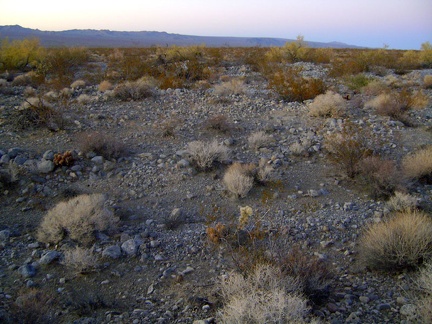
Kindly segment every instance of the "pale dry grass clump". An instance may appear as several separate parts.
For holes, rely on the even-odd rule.
[[[375,109],[378,115],[388,116],[394,118],[398,120],[402,118],[406,113],[408,109],[403,103],[397,100],[397,96],[393,93],[383,93],[365,103],[365,107]]]
[[[64,253],[64,258],[62,263],[68,267],[74,268],[77,272],[81,273],[93,271],[97,268],[98,264],[98,258],[94,253],[92,249],[85,248],[79,247],[74,247],[76,248],[66,250]]]
[[[431,89],[432,87],[432,75],[425,75],[423,79],[423,84],[424,88],[429,89]]]
[[[214,94],[224,97],[234,95],[244,94],[245,92],[245,85],[243,80],[239,78],[235,78],[229,81],[223,82],[214,86]]]
[[[251,324],[266,323],[305,323],[305,317],[308,312],[307,301],[298,292],[301,288],[298,281],[288,276],[284,276],[278,268],[268,265],[258,265],[253,272],[246,277],[237,273],[230,274],[221,284],[221,294],[225,302],[223,308],[219,311],[218,315],[220,323],[247,323]]]
[[[397,270],[405,268],[411,268],[419,266],[423,261],[432,258],[432,218],[428,214],[422,212],[406,210],[395,214],[383,222],[374,224],[368,227],[363,236],[360,242],[360,251],[361,259],[366,266],[372,269],[379,270]]]
[[[262,131],[257,131],[259,132],[252,133],[248,138],[248,144],[251,149],[256,150],[266,147],[270,145],[274,142],[274,138],[271,136]]]
[[[432,323],[432,260],[428,260],[424,265],[425,266],[421,269],[419,277],[417,279],[417,283],[420,289],[424,294],[418,300],[416,304],[418,311],[423,323]]]
[[[113,89],[113,85],[109,81],[105,80],[101,82],[98,86],[98,90],[101,92],[105,92],[109,90],[112,90]]]
[[[61,202],[48,211],[38,229],[37,234],[38,240],[45,243],[57,243],[66,238],[69,238],[81,244],[87,245],[95,239],[95,232],[100,231],[111,231],[115,229],[118,222],[118,218],[114,216],[113,212],[104,206],[105,198],[103,194],[92,194],[90,195],[84,194],[71,199],[67,201]]]
[[[156,89],[159,83],[154,78],[150,77],[143,77],[135,81],[127,81],[118,85],[114,90],[114,96],[122,100],[127,100],[131,99],[134,100],[138,100],[154,96],[156,93]]]
[[[387,207],[388,207],[390,211],[398,211],[415,210],[418,206],[418,202],[416,197],[409,194],[398,191],[397,190],[391,198],[387,201]]]
[[[211,141],[213,142],[193,141],[188,144],[187,150],[191,157],[192,163],[194,163],[198,169],[205,171],[211,169],[214,165],[217,162],[221,163],[227,160],[229,156],[229,149],[225,146],[218,143],[217,140]]]
[[[87,104],[93,101],[94,101],[94,97],[91,96],[87,94],[83,94],[79,95],[77,99],[76,99],[78,104],[83,105]]]
[[[75,90],[77,89],[81,89],[85,87],[86,86],[86,82],[85,81],[80,79],[81,80],[77,80],[73,82],[70,86],[71,88]]]
[[[309,106],[309,115],[315,117],[342,117],[346,112],[346,102],[341,95],[332,91],[328,91],[324,94],[318,95],[314,100]]]
[[[227,170],[224,175],[223,180],[227,190],[238,197],[246,197],[249,192],[252,188],[254,184],[254,177],[256,166],[253,164],[249,164],[233,163]]]
[[[422,180],[430,181],[432,176],[432,145],[427,147],[419,150],[410,155],[405,156],[402,161],[402,167],[404,175],[409,179]]]

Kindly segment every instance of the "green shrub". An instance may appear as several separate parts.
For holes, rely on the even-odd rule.
[[[40,46],[38,38],[33,39],[15,40],[11,42],[7,38],[2,40],[0,50],[0,71],[8,70],[11,71],[17,70],[24,71],[31,69],[37,66],[44,56],[44,49]]]

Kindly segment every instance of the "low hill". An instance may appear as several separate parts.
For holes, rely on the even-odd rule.
[[[81,30],[77,29],[62,31],[44,31],[37,29],[24,28],[18,25],[10,25],[6,26],[0,26],[0,39],[7,38],[10,40],[21,40],[27,38],[38,38],[43,46],[50,47],[71,46],[100,47],[134,47],[167,46],[176,45],[180,46],[197,45],[205,44],[210,47],[253,47],[258,46],[262,47],[281,46],[288,42],[294,41],[293,39],[258,37],[220,37],[184,35],[152,31],[136,31],[134,32],[128,31],[94,30],[90,29]],[[349,45],[344,43],[336,42],[323,43],[321,42],[307,42],[309,46],[313,47],[350,48],[356,48],[357,46]]]

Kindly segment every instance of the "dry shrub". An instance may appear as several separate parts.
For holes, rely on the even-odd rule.
[[[423,92],[419,91],[412,93],[407,90],[403,90],[399,92],[392,91],[394,92],[383,93],[372,99],[368,101],[365,105],[365,107],[375,109],[377,113],[384,116],[388,116],[392,118],[400,121],[407,124],[407,113],[409,110],[414,108],[421,109],[427,106],[429,100]]]
[[[81,273],[85,273],[93,271],[97,268],[98,264],[98,258],[94,253],[92,249],[78,247],[74,247],[76,248],[66,250],[64,253],[64,258],[62,263],[68,267],[74,268],[77,272]]]
[[[19,109],[13,111],[11,115],[12,122],[15,127],[21,130],[36,127],[40,127],[44,126],[51,130],[55,131],[64,127],[65,121],[62,114],[59,109],[55,108],[46,101],[41,98],[37,97],[30,97],[32,98],[27,98]]]
[[[294,247],[285,254],[283,250],[282,259],[277,263],[280,265],[283,274],[295,278],[300,283],[303,294],[309,298],[313,302],[317,303],[329,296],[330,280],[333,276],[326,262],[316,257],[312,257],[298,247]]]
[[[412,93],[411,97],[409,99],[409,107],[411,107],[413,109],[423,109],[427,107],[429,103],[429,97],[421,90],[420,90]]]
[[[431,89],[432,87],[432,75],[425,75],[423,79],[423,87],[426,89]]]
[[[417,198],[409,194],[398,191],[397,190],[391,198],[387,201],[387,206],[390,211],[398,211],[415,210],[418,206],[418,202]]]
[[[419,298],[416,304],[423,323],[432,323],[432,260],[429,260],[424,266],[421,270],[418,278],[417,279],[417,283],[420,288],[424,294],[423,296]]]
[[[408,178],[411,179],[423,181],[429,184],[432,180],[432,145],[417,151],[412,154],[405,156],[402,161],[402,167],[404,175]]]
[[[93,152],[104,157],[108,159],[118,158],[126,153],[125,145],[112,135],[105,133],[93,131],[88,131],[77,135],[77,139],[78,145],[81,151],[85,153]]]
[[[98,90],[101,92],[106,92],[108,90],[112,90],[113,86],[110,81],[105,80],[101,82],[98,86]]]
[[[226,97],[226,96],[237,95],[245,93],[245,85],[243,79],[237,78],[235,78],[231,80],[214,86],[214,92],[216,95]]]
[[[258,150],[261,148],[266,147],[270,145],[274,142],[274,138],[271,136],[262,131],[257,131],[259,132],[252,133],[248,138],[248,144],[250,148],[254,150]]]
[[[366,95],[371,96],[376,96],[382,93],[385,93],[389,91],[389,89],[388,87],[383,81],[379,80],[373,80],[370,82],[365,86],[361,89],[361,92]]]
[[[81,89],[85,87],[86,86],[86,82],[83,80],[77,80],[75,81],[69,86],[73,89]]]
[[[76,197],[64,202],[59,203],[51,209],[48,212],[44,217],[37,231],[37,237],[39,241],[46,243],[57,243],[66,238],[69,238],[81,244],[86,245],[95,240],[95,231],[113,231],[116,227],[118,222],[118,218],[114,216],[113,212],[104,206],[105,198],[103,194],[93,194],[89,195],[85,194]]]
[[[173,116],[158,122],[155,126],[159,129],[162,136],[163,137],[175,137],[176,135],[176,129],[182,124],[182,120],[175,116]]]
[[[127,81],[118,85],[114,90],[114,96],[121,100],[139,100],[150,97],[154,96],[156,94],[156,90],[158,83],[154,78],[150,77],[144,77],[134,81]]]
[[[293,278],[283,275],[279,269],[275,267],[267,265],[258,265],[253,272],[246,277],[237,273],[231,273],[221,284],[221,294],[224,301],[224,305],[218,315],[220,323],[249,323],[253,324],[264,323],[305,323],[305,317],[308,313],[307,301],[298,294],[299,286],[297,282]]]
[[[211,141],[213,142],[194,141],[188,144],[187,150],[191,157],[192,163],[194,163],[197,168],[204,171],[212,169],[217,162],[222,163],[228,159],[229,155],[229,151],[227,147],[218,143],[217,140]]]
[[[432,218],[428,215],[424,213],[416,211],[399,212],[382,222],[370,225],[366,230],[361,239],[359,248],[361,260],[367,267],[377,270],[399,270],[405,268],[413,268],[419,266],[423,261],[432,258]]]
[[[221,223],[217,223],[214,227],[207,227],[206,232],[208,238],[212,243],[217,244],[221,242],[221,240],[227,236],[229,231],[228,230],[225,225]]]
[[[324,94],[318,95],[314,100],[309,106],[309,115],[315,117],[341,117],[345,115],[346,109],[346,102],[341,95],[332,91],[328,91]]]
[[[362,160],[359,164],[360,177],[362,178],[363,182],[373,199],[386,198],[393,194],[395,190],[401,187],[400,175],[397,169],[395,161],[390,160],[386,160],[376,156],[370,156]]]
[[[249,192],[252,188],[254,183],[254,175],[256,166],[252,164],[233,163],[227,170],[224,175],[223,180],[227,190],[238,197],[246,197]]]
[[[93,101],[94,101],[95,98],[89,95],[86,94],[82,94],[76,99],[78,104],[83,105],[87,104]]]
[[[40,289],[32,288],[27,290],[21,289],[15,303],[12,304],[11,311],[11,323],[55,323],[59,321],[55,306],[58,305],[59,301],[56,294],[54,294],[46,289]]]
[[[303,77],[299,68],[290,67],[284,70],[268,74],[267,77],[269,81],[269,87],[278,93],[282,99],[290,102],[295,101],[302,102],[302,101],[315,98],[316,96],[325,92],[327,88],[324,82],[320,79]]]
[[[325,136],[325,147],[328,152],[327,156],[331,162],[342,167],[348,177],[352,178],[359,172],[359,161],[368,156],[371,155],[374,150],[374,140],[368,132],[367,130],[354,123],[346,121],[341,131]]]
[[[232,128],[226,116],[224,115],[219,114],[208,118],[204,123],[204,127],[207,129],[215,130],[224,133],[228,133],[230,132]]]
[[[29,86],[34,84],[33,81],[33,73],[29,73],[31,72],[28,73],[19,75],[15,77],[11,84],[13,85],[11,86]]]

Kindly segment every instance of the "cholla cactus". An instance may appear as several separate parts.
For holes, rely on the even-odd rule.
[[[244,207],[240,207],[239,227],[240,229],[244,228],[247,224],[249,220],[249,217],[252,216],[253,212],[253,210],[250,206],[246,206]]]

